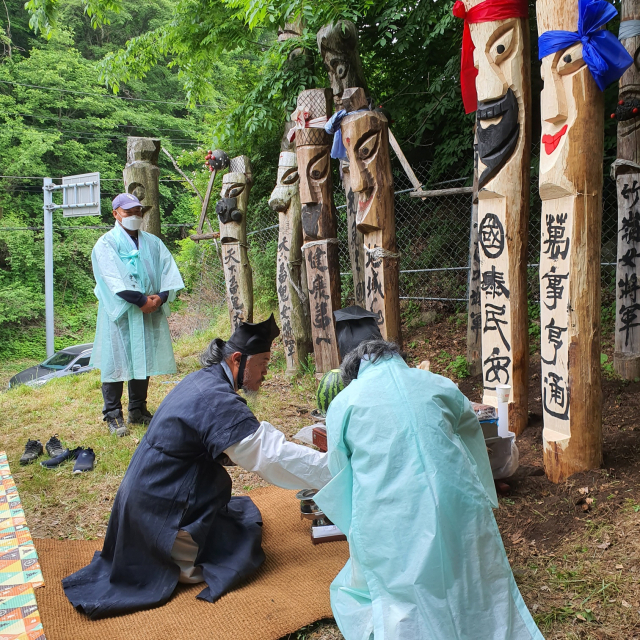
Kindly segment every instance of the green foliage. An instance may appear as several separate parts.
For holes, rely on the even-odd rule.
[[[250,260],[253,271],[254,299],[255,304],[268,310],[274,310],[278,307],[277,284],[277,240],[272,240],[267,243],[265,247],[260,247],[257,241],[250,242],[251,249],[250,254]]]
[[[446,370],[451,370],[457,378],[462,379],[469,377],[470,373],[469,374],[468,363],[466,357],[462,355],[458,355],[448,366]]]
[[[601,367],[604,374],[606,378],[613,379],[617,377],[617,373],[616,373],[614,368],[612,362],[609,362],[609,357],[607,354],[601,353],[600,362],[601,360]]]

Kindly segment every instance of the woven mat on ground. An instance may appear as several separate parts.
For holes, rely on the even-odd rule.
[[[248,581],[213,604],[195,599],[203,585],[179,585],[171,600],[164,606],[123,616],[92,621],[75,611],[64,595],[60,580],[88,563],[96,549],[100,549],[103,541],[81,541],[35,540],[46,584],[35,592],[47,640],[149,640],[173,640],[185,638],[192,640],[275,640],[317,620],[331,616],[329,585],[347,560],[348,547],[346,542],[334,542],[313,546],[310,539],[310,521],[300,521],[299,505],[294,492],[269,487],[252,491],[250,495],[263,514],[263,546],[267,559],[260,571]]]

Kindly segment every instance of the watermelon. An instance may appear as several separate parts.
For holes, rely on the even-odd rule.
[[[339,369],[334,369],[325,373],[320,382],[316,392],[317,406],[322,415],[326,415],[326,413],[332,400],[344,389],[344,386]]]

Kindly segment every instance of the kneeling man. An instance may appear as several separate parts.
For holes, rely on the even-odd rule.
[[[260,424],[236,389],[257,392],[267,373],[272,341],[280,333],[273,316],[259,324],[242,323],[227,342],[215,338],[202,358],[203,369],[189,375],[169,393],[156,412],[148,430],[134,454],[115,499],[102,551],[96,553],[91,564],[62,580],[65,593],[73,605],[92,618],[125,613],[166,603],[179,582],[203,582],[207,585],[198,597],[211,602],[256,571],[265,559],[261,546],[261,514],[249,497],[231,497],[231,479],[221,463],[226,458],[274,484],[287,489],[322,488],[330,478],[325,455],[287,441],[282,433],[265,421]]]
[[[469,402],[452,382],[436,374],[408,367],[395,344],[369,339],[345,355],[340,369],[346,387],[332,402],[326,415],[329,464],[333,479],[313,498],[320,508],[349,538],[350,559],[331,585],[331,607],[345,640],[451,640],[455,639],[510,640],[542,639],[515,583],[492,510],[498,506],[491,470],[481,428]]]

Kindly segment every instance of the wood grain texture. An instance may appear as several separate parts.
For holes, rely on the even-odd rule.
[[[161,226],[159,202],[159,178],[160,170],[158,166],[158,161],[161,145],[160,140],[151,138],[137,137],[127,137],[127,162],[123,171],[123,176],[125,191],[134,195],[138,198],[143,206],[143,221],[141,229],[156,236],[161,238]]]
[[[227,293],[227,297],[232,329],[236,328],[242,321],[253,322],[253,286],[252,271],[248,256],[246,221],[248,201],[253,181],[251,164],[248,156],[239,156],[230,160],[229,172],[222,177],[221,198],[236,198],[236,208],[241,212],[241,221],[222,221],[219,215],[223,263]]]
[[[477,140],[474,146],[474,180],[471,213],[469,255],[468,294],[467,343],[467,362],[470,375],[474,376],[482,374],[482,323],[481,290],[480,286],[481,280],[478,226],[478,199]]]
[[[619,98],[622,103],[615,111],[618,118],[617,160],[615,166],[618,200],[618,236],[616,280],[617,284],[614,368],[623,379],[632,380],[640,376],[640,324],[637,320],[640,315],[640,298],[638,294],[640,274],[640,257],[636,257],[640,249],[640,111],[634,114],[633,109],[640,109],[640,67],[638,63],[640,52],[640,35],[620,40],[635,61],[619,80]],[[622,0],[621,13],[621,28],[626,20],[640,20],[640,0]]]
[[[330,151],[332,139],[322,128],[296,129],[295,138],[299,180],[303,242],[302,252],[306,266],[313,344],[317,374],[321,375],[339,366],[339,357],[333,312],[341,306],[340,285],[340,276],[337,239],[337,218],[333,200],[333,191],[330,162]],[[312,89],[301,92],[297,104],[298,109],[308,111],[310,120],[324,116],[330,117],[332,109],[332,89]]]
[[[269,198],[269,206],[279,215],[279,231],[277,261],[277,286],[279,305],[281,333],[285,351],[287,376],[293,376],[299,372],[300,364],[306,362],[307,355],[313,352],[306,272],[306,264],[302,259],[302,227],[296,152],[289,150],[280,152],[276,187]]]
[[[529,356],[527,302],[527,249],[529,206],[531,123],[530,49],[528,20],[511,19],[469,25],[475,47],[478,72],[476,83],[478,99],[477,122],[478,168],[478,203],[483,375],[484,386],[483,403],[497,406],[496,386],[508,383],[512,389],[509,402],[509,429],[516,434],[522,433],[528,421],[528,394]],[[464,4],[469,8],[479,3],[475,0]]]
[[[346,116],[342,122],[342,138],[349,158],[351,188],[358,197],[357,228],[364,234],[365,254],[365,281],[367,309],[378,314],[380,331],[385,339],[402,344],[398,285],[399,271],[395,225],[393,178],[390,161],[387,118],[380,112],[361,111]]]
[[[600,347],[600,261],[602,204],[603,98],[582,58],[581,44],[543,58],[541,68],[544,84],[541,100],[543,142],[540,165],[540,193],[542,200],[542,245],[540,265],[541,299],[541,335],[544,464],[547,475],[553,482],[560,482],[576,472],[599,467],[602,461],[602,413]],[[551,30],[577,31],[578,3],[537,0],[538,34]]]

